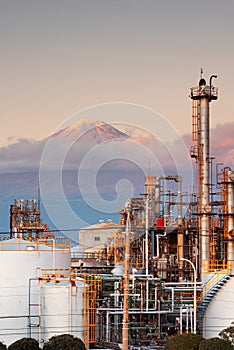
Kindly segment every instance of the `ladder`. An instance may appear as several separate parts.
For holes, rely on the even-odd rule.
[[[198,100],[193,100],[192,109],[192,140],[194,141],[198,141]]]

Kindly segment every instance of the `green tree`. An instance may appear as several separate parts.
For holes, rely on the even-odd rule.
[[[234,321],[233,321],[230,326],[226,328],[219,333],[219,336],[223,339],[229,341],[234,347]]]
[[[201,342],[199,346],[199,350],[232,350],[233,348],[230,342],[226,340],[215,337],[216,338],[205,339],[202,341]]]
[[[11,344],[8,348],[8,350],[40,350],[39,345],[37,340],[30,338],[23,338],[21,339],[20,339]]]
[[[169,339],[169,340],[165,345],[165,350],[198,350],[201,342],[201,341],[205,339],[200,335],[195,334],[191,333],[186,333],[188,334],[179,334]]]
[[[0,350],[6,350],[7,349],[6,345],[1,342],[0,343]]]
[[[64,335],[53,336],[55,337],[50,338],[48,342],[44,345],[43,350],[86,350],[85,346],[82,340],[71,335],[67,334],[62,334]]]

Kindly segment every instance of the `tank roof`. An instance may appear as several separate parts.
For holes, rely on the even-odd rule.
[[[4,240],[0,242],[0,251],[30,251],[47,250],[49,251],[53,249],[53,247],[40,243],[37,242],[39,241],[34,241],[26,240],[18,238],[11,238],[13,239]]]

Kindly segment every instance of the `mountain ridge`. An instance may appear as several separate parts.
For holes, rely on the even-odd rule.
[[[58,139],[62,138],[71,141],[77,141],[81,137],[89,137],[95,139],[99,143],[109,140],[117,140],[121,139],[125,140],[129,138],[129,135],[119,130],[113,126],[102,121],[94,120],[88,120],[82,119],[77,121],[49,136],[48,139],[52,138],[54,139]]]

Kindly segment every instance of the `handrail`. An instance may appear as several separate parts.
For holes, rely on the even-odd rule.
[[[216,260],[212,260],[211,262],[210,260],[210,264],[204,264],[203,266],[203,270],[205,274],[216,273],[225,273],[229,274],[231,271],[231,267],[229,266],[227,261],[223,261],[221,262]]]
[[[71,278],[75,278],[75,276],[73,273],[71,268],[46,268],[38,271],[39,272],[38,277],[40,277],[45,281],[47,281],[49,279],[51,280],[66,279],[70,280]],[[40,273],[41,270],[41,275]]]
[[[29,240],[19,239],[15,241],[16,240],[4,240],[0,241],[0,251],[27,251],[31,252],[40,250],[41,251],[49,251],[48,248],[49,248],[61,251],[70,251],[70,240],[67,238],[50,238],[46,239],[37,239]]]
[[[222,270],[224,271],[217,271],[207,282],[204,286],[201,294],[198,301],[200,302],[204,296],[208,294],[208,293],[216,284],[222,280],[222,278],[228,275],[228,271]]]

